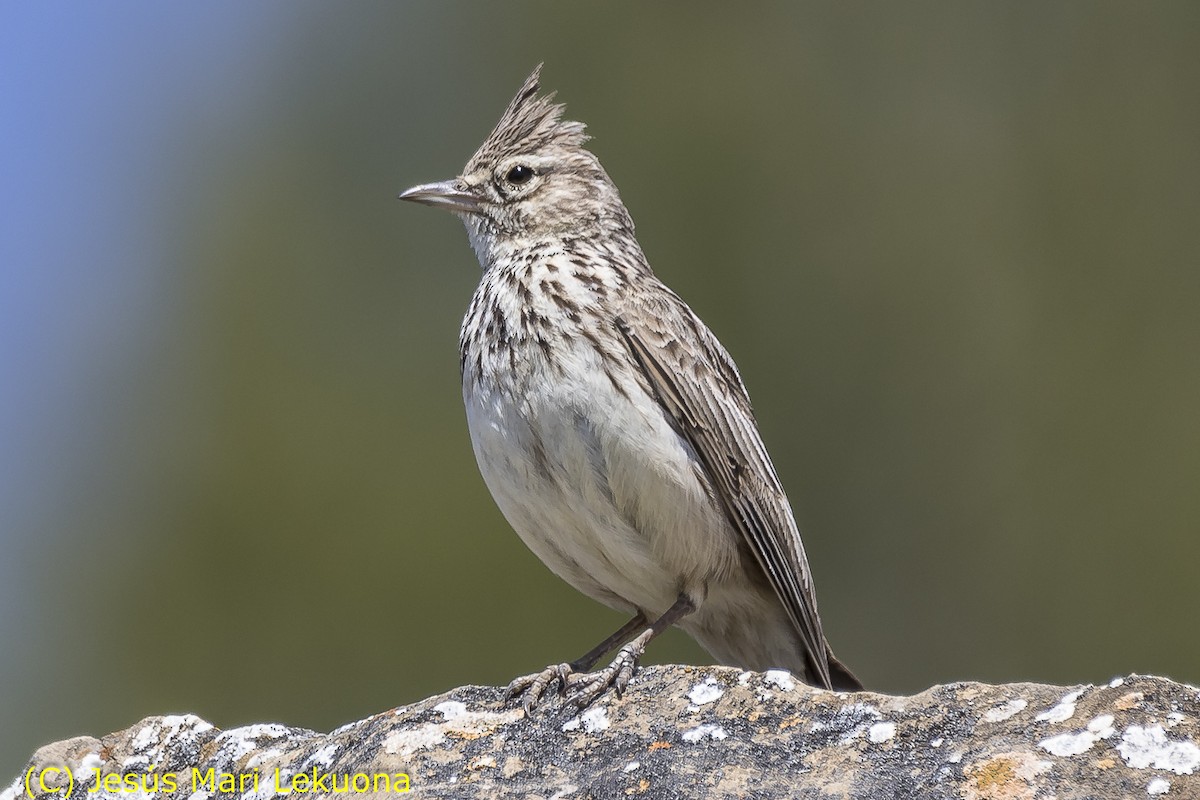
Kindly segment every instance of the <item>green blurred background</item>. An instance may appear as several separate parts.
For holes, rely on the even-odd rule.
[[[407,185],[456,175],[533,65],[595,137],[592,145],[621,189],[655,270],[704,317],[737,359],[806,538],[827,631],[839,654],[874,689],[899,694],[954,680],[1096,682],[1135,670],[1200,682],[1200,641],[1195,632],[1200,506],[1200,5],[1193,3],[643,4],[226,2],[0,5],[2,212],[0,286],[0,772],[12,776],[37,745],[77,734],[101,735],[152,714],[194,711],[221,727],[268,720],[322,730],[465,683],[493,684],[584,651],[623,620],[562,584],[526,551],[495,509],[473,463],[460,398],[455,336],[479,271],[460,225],[448,215],[393,200]],[[652,647],[649,662],[708,660],[683,634]]]

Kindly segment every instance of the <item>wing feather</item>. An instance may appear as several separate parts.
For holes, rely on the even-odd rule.
[[[617,329],[675,427],[695,449],[733,527],[742,535],[779,598],[804,644],[812,678],[828,689],[831,685],[828,650],[817,611],[810,570],[791,508],[759,434],[748,394],[732,359],[717,339],[680,298],[660,283],[661,291],[641,294],[636,305],[617,318]]]

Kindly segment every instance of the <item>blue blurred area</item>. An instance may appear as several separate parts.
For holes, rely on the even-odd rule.
[[[186,142],[210,149],[270,77],[266,67],[284,29],[277,9],[229,2],[204,5],[124,3],[72,7],[8,2],[0,19],[0,105],[5,110],[2,131],[3,204],[0,261],[0,339],[5,387],[0,396],[4,460],[0,461],[5,519],[31,520],[35,508],[55,500],[75,455],[88,444],[92,391],[129,362],[126,354],[178,300],[169,244],[181,197],[174,181]],[[10,538],[25,526],[5,526],[1,533]]]
[[[155,713],[196,712],[221,727],[264,720],[323,729],[463,683],[494,683],[583,652],[622,620],[566,588],[525,551],[491,503],[473,464],[459,397],[455,333],[479,272],[460,225],[446,215],[394,201],[405,186],[451,176],[472,152],[533,64],[595,138],[591,144],[621,189],[654,269],[699,312],[738,360],[772,456],[798,512],[833,647],[873,690],[909,693],[948,680],[1096,682],[1130,670],[1199,680],[1200,643],[1188,630],[1200,544],[1200,269],[1200,62],[1195,57],[1200,8],[1194,4],[875,5],[553,4],[527,3],[0,3],[0,663],[0,781],[41,743],[86,733],[100,735]],[[703,662],[707,656],[681,634],[665,636],[649,660]]]
[[[54,707],[56,687],[49,677],[71,673],[54,662],[64,651],[44,646],[58,637],[65,613],[103,618],[103,589],[95,585],[95,602],[75,609],[61,605],[63,581],[77,565],[78,540],[89,533],[58,526],[73,510],[90,506],[89,490],[102,490],[105,480],[85,471],[122,469],[95,456],[110,434],[102,425],[122,402],[122,387],[137,371],[148,341],[181,306],[179,268],[172,250],[173,232],[185,224],[186,195],[177,184],[187,153],[214,149],[272,79],[270,66],[297,15],[279,5],[220,2],[201,4],[148,3],[56,4],[5,2],[0,7],[0,338],[0,628],[0,721],[0,761],[6,770],[34,743],[16,722],[65,735],[72,724],[63,718],[31,721],[19,710]],[[30,570],[49,555],[54,572]]]

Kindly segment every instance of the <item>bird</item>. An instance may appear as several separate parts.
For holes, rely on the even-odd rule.
[[[811,570],[788,498],[761,438],[746,387],[730,354],[688,305],[652,273],[615,184],[590,149],[584,123],[566,119],[554,93],[540,94],[540,64],[526,79],[494,128],[456,178],[407,188],[399,198],[452,212],[462,221],[483,272],[460,329],[459,346],[463,396],[472,446],[482,477],[503,515],[525,544],[547,567],[579,592],[630,617],[630,621],[581,657],[513,680],[507,692],[531,713],[554,689],[582,709],[610,690],[625,691],[649,642],[665,630],[678,625],[721,663],[753,670],[785,669],[817,688],[859,691],[863,685],[833,654],[819,618]],[[612,663],[591,673],[598,661],[616,649]]]

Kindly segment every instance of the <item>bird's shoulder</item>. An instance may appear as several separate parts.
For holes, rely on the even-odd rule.
[[[635,347],[646,351],[645,355],[669,373],[672,382],[684,382],[692,389],[687,393],[714,394],[710,401],[731,403],[741,413],[752,419],[753,413],[750,397],[733,358],[717,337],[681,297],[655,277],[625,296],[615,317],[615,325]]]

